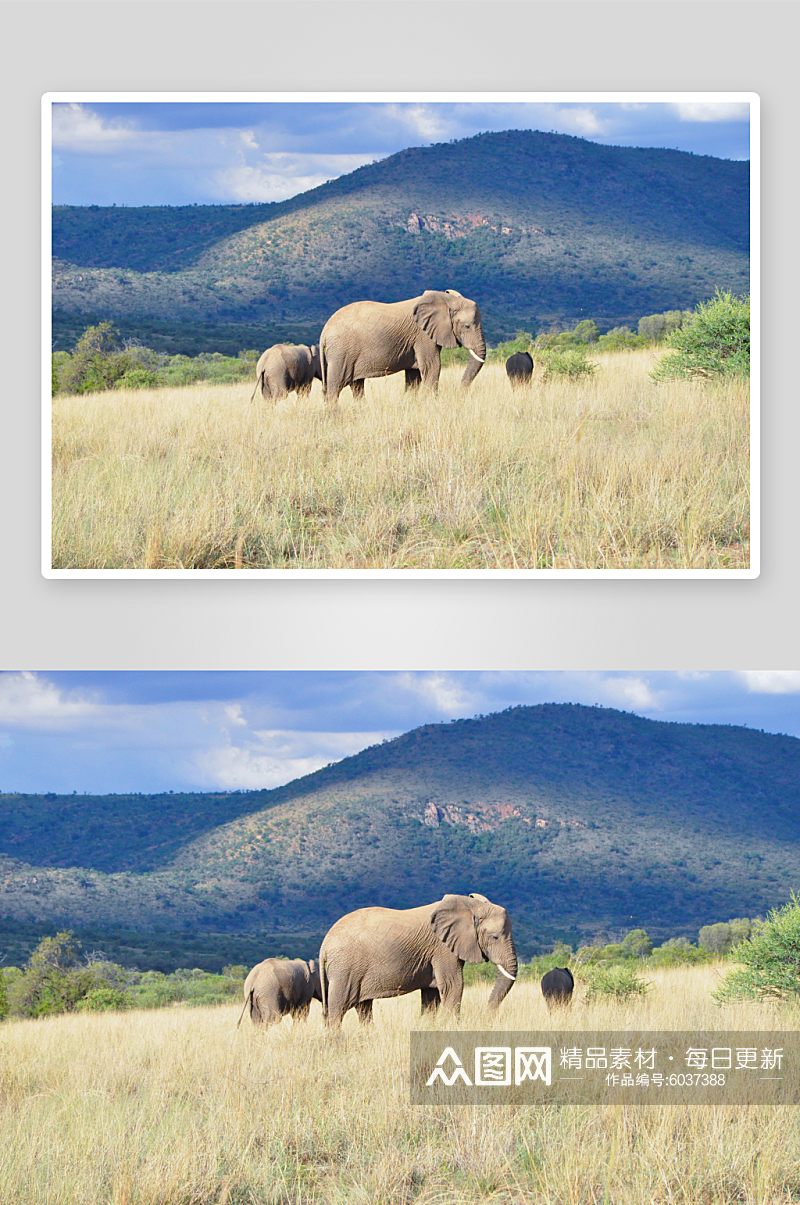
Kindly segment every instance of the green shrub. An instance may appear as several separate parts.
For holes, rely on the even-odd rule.
[[[534,360],[542,366],[544,377],[561,377],[576,378],[593,375],[596,371],[598,366],[587,358],[587,351],[585,346],[573,347],[537,347],[534,353]]]
[[[131,354],[119,348],[117,332],[110,322],[102,322],[86,329],[79,339],[67,362],[59,366],[59,388],[68,393],[83,393],[101,391],[111,388],[132,366]]]
[[[693,379],[719,375],[749,377],[750,355],[750,296],[739,297],[718,289],[714,298],[697,306],[691,321],[669,335],[665,341],[669,349],[650,375],[655,382],[670,379]]]
[[[645,995],[651,986],[649,982],[641,978],[635,966],[629,962],[607,965],[586,966],[580,975],[589,998],[600,996],[611,996],[618,999],[627,999],[631,997]]]
[[[598,345],[601,350],[606,351],[632,350],[646,345],[648,341],[645,337],[633,333],[628,326],[620,326],[612,329],[598,338]]]
[[[0,1021],[5,1020],[9,1013],[9,1003],[4,974],[0,969]]]
[[[157,388],[165,383],[163,376],[155,370],[138,366],[132,368],[114,382],[115,389],[130,389]]]
[[[692,965],[709,961],[712,956],[710,952],[692,944],[684,937],[670,939],[652,951],[649,961],[652,966],[657,967],[683,965]]]
[[[108,986],[101,986],[93,989],[86,994],[78,1004],[79,1011],[120,1011],[131,1008],[133,1004],[133,1000],[129,992]]]
[[[790,902],[781,909],[770,911],[765,922],[757,928],[751,937],[741,942],[736,949],[736,959],[741,965],[730,971],[717,989],[712,993],[712,997],[720,1003],[742,1000],[788,999],[800,997],[800,903],[794,893]]]

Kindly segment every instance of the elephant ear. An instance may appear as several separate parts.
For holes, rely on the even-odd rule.
[[[439,291],[426,290],[413,309],[413,316],[417,324],[439,347],[454,348],[458,346],[453,327],[452,316],[447,294]]]
[[[432,911],[430,919],[431,926],[439,939],[464,962],[483,962],[484,955],[477,939],[474,914],[467,897],[458,895],[445,895]]]
[[[316,971],[317,967],[316,960],[312,959],[308,961],[309,974],[313,977]]]

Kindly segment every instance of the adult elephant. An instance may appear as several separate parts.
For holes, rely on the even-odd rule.
[[[464,347],[470,352],[470,359],[462,379],[462,386],[469,386],[485,361],[486,347],[478,305],[454,290],[427,290],[421,296],[394,303],[363,301],[352,303],[336,311],[324,326],[320,339],[320,353],[324,394],[328,402],[335,403],[342,388],[349,384],[355,397],[363,396],[365,378],[385,376],[405,370],[407,387],[415,385],[417,373],[421,383],[435,389],[439,381],[442,348]]]
[[[448,894],[435,903],[405,910],[371,907],[349,913],[334,924],[323,940],[319,957],[324,1015],[330,1027],[338,1027],[348,1009],[355,1008],[362,1022],[371,1020],[373,1000],[421,991],[423,1011],[440,1003],[455,1013],[459,1011],[463,990],[463,963],[489,961],[497,966],[497,976],[488,1007],[497,1008],[512,986],[517,974],[517,960],[510,919],[505,909],[477,893],[467,895]]]
[[[506,362],[506,371],[512,386],[521,386],[529,383],[533,374],[534,360],[529,352],[519,352],[510,356]]]
[[[313,960],[269,958],[254,966],[249,973],[244,985],[244,1003],[237,1025],[237,1029],[248,1007],[253,1025],[278,1023],[286,1014],[302,1020],[307,1020],[312,998],[322,1001],[318,964]]]
[[[562,1006],[571,1004],[574,983],[574,979],[571,972],[568,968],[560,968],[556,967],[547,972],[541,980],[541,989],[549,1010],[553,1005]]]
[[[263,399],[277,401],[294,391],[300,396],[309,395],[314,378],[322,380],[318,346],[279,344],[267,349],[259,359],[256,372],[256,383],[251,399],[251,403],[260,385]]]

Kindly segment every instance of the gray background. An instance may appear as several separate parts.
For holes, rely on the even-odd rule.
[[[0,420],[0,514],[2,518],[0,668],[645,668],[784,668],[798,665],[797,447],[800,424],[794,306],[798,240],[797,187],[796,4],[774,2],[476,3],[472,0],[266,3],[107,2],[2,4],[7,39],[3,78],[2,264],[3,402]],[[200,580],[48,581],[40,576],[39,186],[40,96],[47,91],[633,91],[755,91],[762,100],[762,574],[753,581],[576,580]]]

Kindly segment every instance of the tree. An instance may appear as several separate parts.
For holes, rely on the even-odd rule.
[[[80,337],[67,362],[59,366],[59,387],[69,393],[85,393],[105,390],[112,387],[131,367],[131,355],[119,347],[118,334],[111,322],[106,321],[94,326],[88,327]]]
[[[61,931],[54,936],[44,938],[32,953],[26,965],[19,989],[19,1011],[26,1016],[44,1016],[73,1010],[79,1001],[98,983],[91,967],[78,965],[78,953],[80,946],[70,931]]]
[[[750,355],[750,296],[739,297],[717,289],[715,297],[698,305],[691,319],[667,337],[665,344],[670,349],[650,375],[655,382],[670,379],[693,379],[719,375],[749,377]]]
[[[712,997],[722,1004],[738,1000],[797,999],[800,995],[800,902],[794,892],[790,902],[780,909],[770,911],[765,922],[736,947],[736,957],[740,965],[730,971]]]
[[[653,943],[644,929],[635,929],[627,934],[622,943],[622,949],[625,956],[635,958],[647,958],[650,954],[653,948]]]

